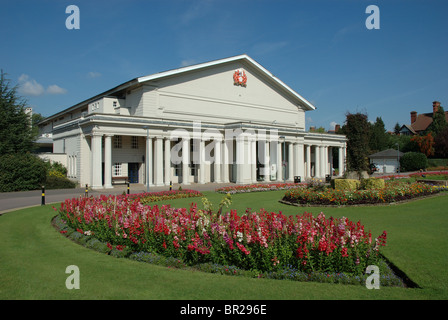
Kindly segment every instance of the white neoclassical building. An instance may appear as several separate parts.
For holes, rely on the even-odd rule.
[[[341,175],[345,169],[346,139],[344,135],[309,132],[305,131],[305,112],[315,110],[313,105],[246,54],[232,57],[136,78],[46,118],[40,125],[42,136],[53,141],[53,152],[42,156],[59,160],[68,168],[68,176],[82,185],[87,184],[93,188],[109,188],[120,180],[154,186],[168,185],[172,182],[186,184],[216,182],[245,184],[260,181],[294,181],[294,177],[299,177],[302,181],[311,177],[323,178],[332,173],[333,168],[338,168]]]

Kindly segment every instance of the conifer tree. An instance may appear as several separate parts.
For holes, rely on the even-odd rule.
[[[32,131],[31,120],[29,116],[25,113],[26,101],[17,95],[17,87],[15,86],[11,87],[10,82],[5,76],[7,75],[1,69],[0,86],[0,154],[10,154],[31,152],[33,145],[33,141],[34,137]]]

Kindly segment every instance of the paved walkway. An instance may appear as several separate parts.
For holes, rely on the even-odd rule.
[[[42,194],[41,190],[35,190],[33,191],[12,192],[0,193],[0,215],[4,213],[19,209],[41,205]],[[45,203],[48,204],[61,202],[68,198],[83,196],[85,195],[85,188],[77,188],[75,189],[70,189],[48,190],[45,191]],[[213,191],[217,188],[226,186],[235,185],[234,183],[207,183],[205,184],[201,184],[181,185],[183,189],[190,189],[200,191]],[[89,190],[89,195],[97,196],[102,194],[109,195],[122,194],[123,192],[127,192],[127,187],[124,183],[120,185],[115,185],[113,189],[109,189]],[[131,194],[142,193],[147,191],[146,186],[141,184],[130,184],[130,188],[129,190]],[[149,192],[161,191],[165,191],[169,190],[169,186],[163,186],[159,187],[150,187]],[[173,184],[172,189],[174,190],[178,190],[180,184]]]

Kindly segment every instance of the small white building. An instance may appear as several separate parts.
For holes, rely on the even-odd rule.
[[[370,162],[375,164],[378,168],[378,173],[397,173],[400,165],[399,159],[403,156],[403,153],[397,150],[393,149],[387,149],[371,155],[369,156]]]
[[[293,181],[295,176],[300,176],[302,180],[311,177],[326,177],[334,166],[342,174],[345,168],[346,138],[342,135],[305,132],[305,112],[315,110],[313,105],[248,56],[240,55],[233,57],[194,65],[133,79],[51,116],[40,123],[41,134],[51,134],[53,141],[53,153],[65,155],[69,177],[83,185],[87,184],[93,188],[110,188],[114,182],[120,179],[127,179],[132,183],[142,183],[156,186],[167,185],[171,182],[183,184],[217,182],[253,183],[259,181]],[[333,163],[333,148],[339,160]]]

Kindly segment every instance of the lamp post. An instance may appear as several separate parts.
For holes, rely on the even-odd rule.
[[[400,174],[400,163],[399,148],[399,143],[396,143],[397,147],[397,162],[398,174]]]
[[[286,151],[285,140],[285,136],[280,136],[280,140],[281,139],[283,140],[282,145],[283,143],[283,159],[282,163],[283,169],[283,179],[285,184],[286,182],[286,157],[285,153]]]
[[[146,137],[146,149],[147,147],[145,159],[146,177],[146,183],[147,187],[146,189],[148,194],[149,192],[149,165],[148,148],[149,130],[149,126],[144,126],[143,129],[146,129],[147,136]]]

